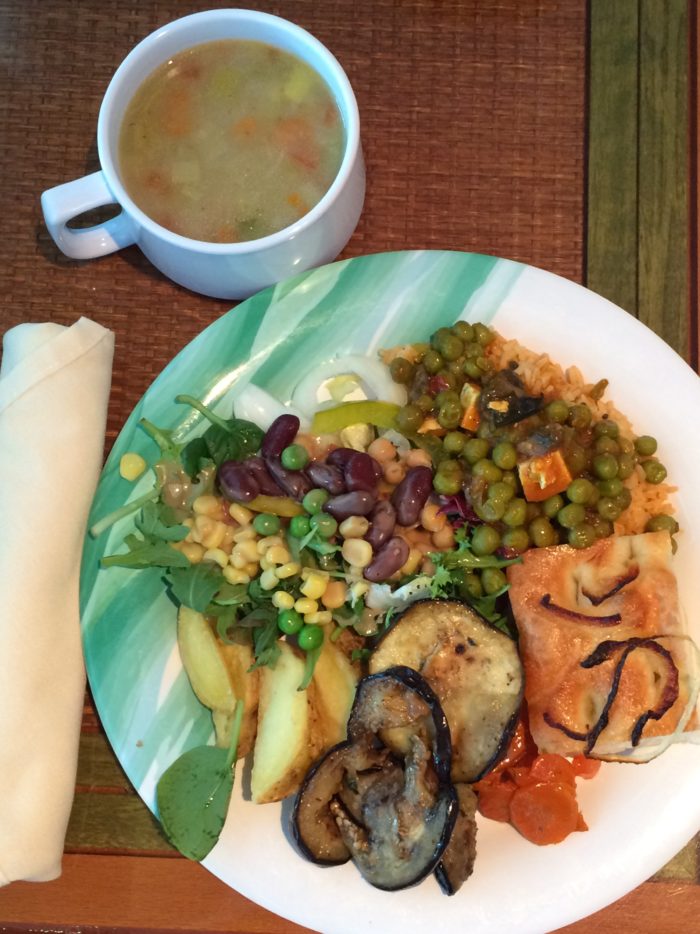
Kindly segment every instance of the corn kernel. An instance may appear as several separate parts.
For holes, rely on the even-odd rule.
[[[247,540],[242,542],[237,543],[232,550],[231,555],[231,563],[237,567],[242,567],[246,564],[252,562],[257,562],[258,556],[255,542],[251,540]]]
[[[347,586],[345,582],[340,580],[332,580],[328,582],[321,598],[322,603],[328,610],[340,608],[345,603],[347,596]]]
[[[332,620],[332,615],[330,611],[319,611],[312,613],[304,614],[304,623],[312,625],[328,625]]]
[[[128,452],[121,457],[119,465],[119,472],[121,477],[126,480],[132,482],[139,478],[144,472],[147,466],[146,462],[142,456],[133,452]]]
[[[326,588],[328,581],[328,576],[316,572],[309,575],[299,589],[305,596],[313,600],[318,600],[323,594]]]
[[[201,544],[193,542],[184,542],[179,549],[188,559],[191,563],[195,564],[201,562],[202,559],[205,552],[205,548]]]
[[[276,568],[276,574],[279,579],[285,579],[297,575],[301,569],[299,562],[288,562]]]
[[[447,520],[445,514],[440,511],[440,507],[435,503],[427,503],[420,512],[420,525],[429,532],[436,532],[441,530],[445,527]]]
[[[367,532],[369,528],[369,522],[367,518],[363,516],[351,516],[341,522],[338,529],[339,533],[344,539],[355,538],[362,538]]]
[[[251,578],[243,569],[238,569],[228,565],[221,571],[224,577],[230,584],[246,584],[250,582]]]
[[[293,608],[295,601],[293,595],[281,590],[276,590],[272,596],[272,602],[275,607],[282,610],[288,610]]]
[[[245,541],[257,539],[257,534],[252,526],[253,525],[245,525],[235,532],[232,537],[234,542],[237,543]]]
[[[273,535],[260,538],[257,542],[258,554],[261,555],[265,554],[268,550],[276,546],[283,546],[284,544],[282,538],[277,535]]]
[[[222,514],[221,505],[219,499],[215,496],[211,494],[204,494],[197,497],[192,504],[193,513],[208,516],[214,519],[220,519]]]
[[[235,526],[226,524],[226,529],[220,547],[228,553],[230,554],[234,543],[233,538],[235,531]]]
[[[265,554],[266,558],[275,565],[283,565],[289,562],[291,557],[290,553],[287,548],[281,545],[274,545],[267,550]]]
[[[315,599],[305,598],[300,598],[295,601],[294,608],[298,612],[304,616],[308,614],[316,613],[318,610],[318,603]]]
[[[342,547],[342,555],[344,560],[349,564],[357,568],[363,569],[371,563],[373,555],[372,546],[365,539],[351,538],[344,541]]]
[[[212,549],[207,549],[204,553],[202,561],[213,561],[223,568],[228,565],[229,557],[226,552],[219,548]]]
[[[262,570],[274,570],[276,566],[273,562],[268,559],[266,555],[262,555],[259,559],[259,563]]]
[[[232,503],[229,507],[229,515],[243,527],[251,524],[254,514],[252,511],[237,503]]]
[[[252,579],[254,577],[259,573],[260,569],[259,565],[255,562],[251,562],[243,568],[244,572]]]
[[[268,569],[263,571],[260,577],[260,585],[263,590],[273,590],[279,585],[279,581],[273,569]]]
[[[223,540],[226,529],[224,523],[205,515],[197,514],[195,518],[193,532],[194,538],[200,542],[206,548],[218,548]]]

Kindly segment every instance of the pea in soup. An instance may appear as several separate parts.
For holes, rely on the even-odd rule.
[[[208,242],[237,242],[261,238],[285,228],[307,213],[327,192],[339,169],[344,149],[344,131],[338,107],[326,83],[312,67],[294,55],[261,42],[245,40],[222,40],[198,45],[179,53],[148,76],[129,103],[120,130],[119,157],[121,179],[130,197],[152,220],[185,237]]]

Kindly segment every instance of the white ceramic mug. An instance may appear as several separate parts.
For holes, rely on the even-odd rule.
[[[277,16],[249,10],[224,9],[192,14],[166,25],[143,40],[128,54],[111,80],[102,103],[98,119],[97,142],[101,171],[45,191],[40,198],[47,227],[60,250],[70,257],[82,260],[101,256],[136,243],[155,267],[175,282],[198,293],[218,298],[240,299],[296,273],[333,260],[347,243],[357,224],[364,202],[365,176],[356,99],[346,75],[337,60],[318,40],[301,28]],[[274,45],[305,60],[325,79],[339,107],[345,130],[345,150],[339,171],[326,194],[310,211],[291,226],[261,239],[238,243],[212,243],[187,238],[162,227],[145,214],[128,195],[120,178],[117,156],[120,128],[125,109],[139,86],[152,71],[175,54],[196,44],[228,38],[255,40]],[[85,211],[110,204],[119,204],[121,212],[100,225],[80,230],[69,228],[69,222]]]

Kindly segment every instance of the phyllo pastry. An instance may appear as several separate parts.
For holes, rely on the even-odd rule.
[[[689,732],[697,727],[696,705],[700,681],[697,649],[685,630],[671,560],[671,539],[666,531],[601,539],[588,549],[577,550],[567,546],[527,550],[521,563],[509,568],[510,595],[525,672],[525,692],[531,732],[540,752],[550,752],[568,756],[583,754],[594,758],[643,762],[661,753],[671,742],[695,737]]]

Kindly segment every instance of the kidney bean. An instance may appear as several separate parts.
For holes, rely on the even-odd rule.
[[[244,463],[230,460],[222,462],[218,469],[217,478],[219,487],[224,497],[230,501],[243,502],[248,502],[255,498],[260,492],[260,487],[255,476],[247,469]]]
[[[365,538],[372,546],[373,549],[376,553],[392,535],[396,522],[396,513],[394,508],[390,501],[386,500],[380,500],[375,506],[369,517],[371,524]]]
[[[326,457],[326,463],[332,466],[337,467],[343,470],[348,459],[357,452],[351,448],[341,447],[333,449]]]
[[[274,481],[267,468],[262,458],[258,454],[248,458],[243,462],[246,468],[254,477],[258,484],[260,493],[265,495],[276,496],[284,495],[284,492],[278,484]]]
[[[274,420],[265,434],[261,447],[261,452],[264,458],[281,456],[282,451],[293,442],[299,430],[300,424],[299,418],[291,414],[284,414]]]
[[[291,471],[284,468],[277,457],[265,458],[265,465],[276,483],[286,495],[296,500],[300,501],[309,490],[312,489],[312,484],[308,477],[301,471]]]
[[[363,490],[373,492],[377,484],[377,475],[374,467],[375,461],[368,453],[354,451],[346,460],[343,469],[343,474],[348,491]]]
[[[395,536],[388,540],[374,557],[372,561],[364,570],[364,577],[371,582],[381,582],[386,580],[403,566],[408,558],[410,549],[406,541],[401,536]]]
[[[315,487],[319,487],[327,491],[333,496],[346,492],[346,488],[345,483],[341,469],[335,466],[319,461],[313,460],[305,467],[305,472]]]
[[[336,520],[341,521],[354,515],[367,516],[372,510],[376,501],[375,495],[371,492],[358,490],[333,497],[324,504],[323,510],[333,516]]]
[[[391,501],[396,510],[397,523],[404,526],[412,526],[418,521],[420,513],[428,498],[433,488],[433,472],[428,466],[416,466],[410,468],[403,479],[394,490],[391,497]]]

